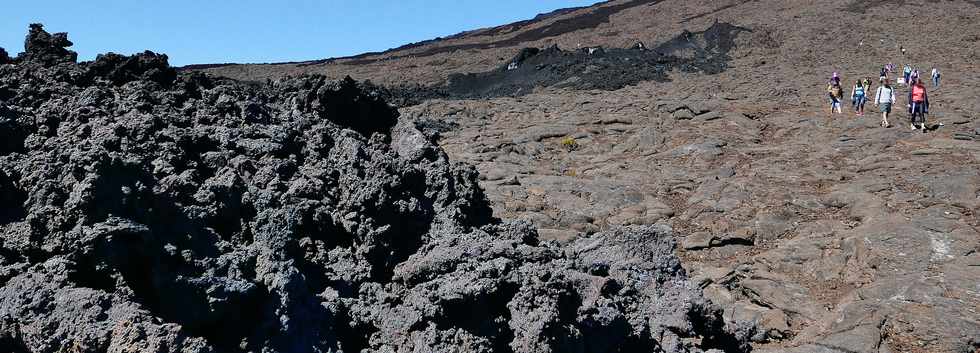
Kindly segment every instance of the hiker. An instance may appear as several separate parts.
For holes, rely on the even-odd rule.
[[[905,56],[906,54],[906,48],[905,50],[904,46],[900,46],[900,50],[902,55]]]
[[[879,78],[879,84],[881,84],[887,79],[888,69],[887,65],[881,68]]]
[[[919,81],[920,75],[918,68],[919,67],[913,67],[912,72],[910,75],[910,82],[915,82]]]
[[[892,110],[892,106],[896,100],[894,91],[888,79],[885,79],[881,86],[877,90],[875,100],[875,106],[879,108],[879,110],[882,114],[882,120],[879,125],[887,128],[891,126],[888,121],[888,117]]]
[[[907,64],[905,64],[903,71],[904,79],[903,83],[906,85],[909,85],[911,73],[912,73],[912,69],[911,65]]]
[[[863,116],[864,112],[866,88],[865,84],[861,80],[857,80],[852,88],[851,98],[856,114],[859,116]]]
[[[921,81],[917,80],[912,83],[912,84],[908,97],[908,105],[911,123],[911,128],[914,130],[921,128],[924,133],[926,130],[925,117],[928,113],[929,105],[928,96],[924,85]]]
[[[940,83],[940,77],[941,75],[938,69],[939,68],[934,67],[932,70],[931,75],[934,87],[939,87]]]
[[[831,102],[831,114],[835,113],[842,114],[841,102],[843,98],[843,90],[840,85],[839,76],[836,81],[832,79],[827,89]]]
[[[829,84],[835,84],[835,82],[838,86],[840,83],[840,78],[838,72],[837,73],[836,71],[832,73],[832,76],[829,82]]]
[[[864,85],[865,91],[869,93],[872,88],[872,82],[871,77],[866,77],[862,82]]]

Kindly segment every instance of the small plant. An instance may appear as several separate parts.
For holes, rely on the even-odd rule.
[[[568,151],[572,151],[577,149],[578,148],[578,144],[575,138],[571,137],[565,137],[565,138],[561,140],[561,146]]]

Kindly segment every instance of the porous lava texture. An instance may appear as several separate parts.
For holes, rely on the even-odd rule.
[[[455,164],[412,121],[404,120],[374,92],[350,80],[331,82],[316,76],[283,79],[262,85],[247,85],[197,74],[176,75],[164,56],[148,52],[132,56],[104,55],[91,62],[77,64],[66,34],[49,34],[34,24],[21,55],[0,63],[0,347],[13,352],[700,352],[705,350],[744,351],[747,332],[725,325],[721,313],[690,283],[673,252],[675,242],[666,226],[637,226],[613,229],[565,244],[541,242],[531,224],[494,219],[472,167]]]

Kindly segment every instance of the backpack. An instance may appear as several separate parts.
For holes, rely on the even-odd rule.
[[[911,93],[912,101],[915,102],[923,102],[925,99],[925,88],[920,85],[916,85],[912,87]]]
[[[854,94],[856,96],[864,96],[865,94],[865,87],[862,85],[857,85],[856,87],[855,85]]]
[[[878,97],[878,103],[893,103],[892,101],[893,89],[883,86],[879,88],[877,93]]]
[[[838,85],[832,85],[830,89],[830,95],[834,97],[841,97],[841,87]]]

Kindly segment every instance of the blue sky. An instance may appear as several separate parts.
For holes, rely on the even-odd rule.
[[[537,14],[561,8],[594,4],[596,0],[309,0],[175,0],[171,1],[101,0],[85,1],[73,0],[21,1],[5,0],[0,13],[0,45],[13,55],[22,51],[28,23],[41,22],[49,32],[67,32],[82,60],[92,60],[96,54],[110,51],[125,54],[151,50],[168,54],[172,65],[229,62],[279,62],[328,58],[382,50],[408,43],[457,33],[462,31],[504,24],[533,17]]]

